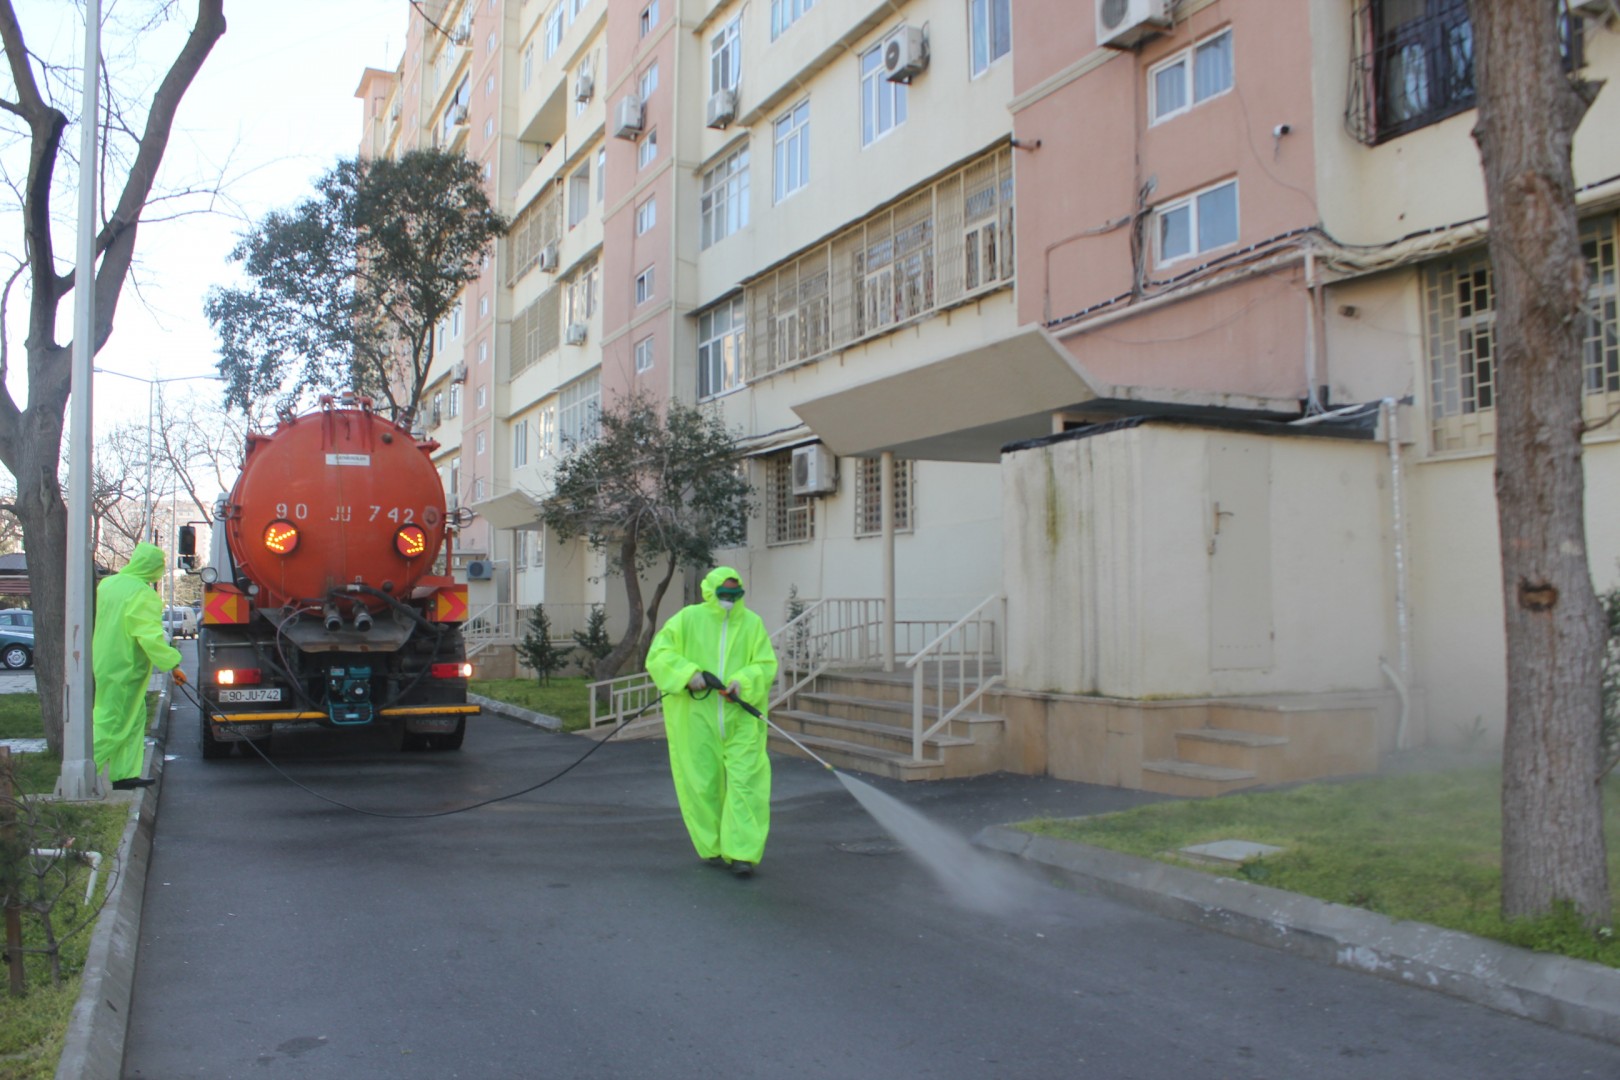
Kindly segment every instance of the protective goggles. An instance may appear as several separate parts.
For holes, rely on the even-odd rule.
[[[734,602],[740,599],[744,596],[744,589],[739,586],[732,587],[722,586],[715,590],[716,597],[720,600],[730,601]]]

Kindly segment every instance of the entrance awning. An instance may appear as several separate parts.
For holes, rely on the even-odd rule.
[[[834,453],[844,456],[872,456],[887,450],[904,459],[995,463],[1004,444],[1052,434],[1054,414],[1094,401],[1108,392],[1083,370],[1072,355],[1044,329],[1030,325],[1002,338],[893,375],[845,389],[792,406],[794,410]]]
[[[539,528],[540,510],[535,500],[523,491],[510,491],[476,502],[467,504],[468,508],[482,517],[497,529]]]

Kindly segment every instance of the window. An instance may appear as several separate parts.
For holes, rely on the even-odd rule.
[[[484,454],[486,449],[486,436],[484,431],[477,432],[475,445],[476,447],[475,454],[480,456]]]
[[[1155,213],[1158,248],[1157,263],[1162,264],[1237,242],[1238,236],[1238,210],[1236,181],[1230,181],[1161,207]]]
[[[605,197],[605,179],[606,151],[604,147],[598,149],[596,156],[597,172],[597,179],[596,198],[599,203],[603,202]]]
[[[1011,47],[1010,0],[970,0],[969,9],[971,43],[970,48],[971,73],[975,77],[985,72],[994,61],[1006,55]]]
[[[538,457],[543,458],[555,455],[557,448],[557,406],[553,404],[542,407],[536,415],[536,427],[537,431],[536,452]]]
[[[861,458],[855,459],[856,477],[856,501],[854,534],[858,537],[880,535],[882,531],[881,458]],[[894,523],[897,532],[910,531],[914,484],[912,461],[896,459],[894,463],[892,500]]]
[[[700,248],[705,249],[748,225],[749,203],[748,148],[746,144],[729,155],[703,175],[700,208]]]
[[[781,116],[774,124],[775,140],[775,201],[779,202],[807,185],[809,169],[809,104],[807,98]]]
[[[567,4],[565,0],[557,5],[547,16],[544,26],[544,58],[549,59],[558,51],[562,42]]]
[[[594,373],[565,387],[560,395],[558,427],[561,446],[566,450],[591,442],[597,437],[600,406],[600,387],[598,375]]]
[[[656,195],[647,199],[638,206],[635,211],[635,233],[639,236],[648,232],[656,223],[657,210],[656,203]]]
[[[527,89],[532,81],[534,66],[534,43],[530,42],[524,49],[521,62],[521,89]]]
[[[592,316],[598,304],[600,277],[600,266],[593,263],[589,268],[577,273],[565,286],[564,309],[564,321],[568,323],[586,323]]]
[[[493,31],[487,36],[486,43],[486,55],[491,55],[495,52],[497,40],[497,36]]]
[[[634,360],[635,372],[639,374],[649,371],[653,365],[653,338],[649,336],[637,342],[634,347]]]
[[[431,408],[429,414],[429,428],[436,428],[441,424],[443,417],[444,392],[434,392]]]
[[[586,218],[590,204],[591,189],[589,161],[587,161],[570,176],[568,200],[568,227],[573,228]]]
[[[450,318],[450,336],[452,340],[459,338],[461,334],[463,318],[463,304],[459,301],[451,311]]]
[[[513,467],[520,468],[526,466],[529,458],[529,424],[527,418],[515,422],[512,429]]]
[[[655,28],[659,20],[658,0],[652,0],[642,11],[639,18],[639,35],[644,38]]]
[[[792,492],[792,455],[790,451],[766,459],[766,492],[765,503],[766,525],[766,541],[768,545],[805,542],[814,538],[814,500],[808,496],[795,496]]]
[[[478,356],[478,363],[482,364],[488,360],[488,341],[482,341],[479,343]]]
[[[1497,403],[1497,360],[1494,337],[1495,295],[1488,253],[1483,250],[1429,267],[1424,279],[1432,448],[1437,451],[1472,449],[1488,445],[1495,432],[1494,410]],[[1589,422],[1600,422],[1620,406],[1620,262],[1617,258],[1616,217],[1612,214],[1582,223],[1581,244],[1588,272],[1583,360],[1584,414]]]
[[[1228,28],[1155,66],[1149,73],[1149,106],[1151,122],[1156,123],[1187,110],[1192,106],[1230,90],[1233,85],[1232,32]]]
[[[891,82],[885,76],[884,61],[885,39],[860,56],[862,117],[862,144],[867,146],[905,120],[907,113],[907,89],[904,83]]]
[[[486,97],[491,96],[495,88],[495,76],[491,73],[486,79],[485,91]],[[491,44],[495,38],[491,34]]]
[[[446,106],[441,121],[441,143],[447,145],[452,141],[455,129],[466,123],[470,98],[469,80],[464,76]]]
[[[639,305],[651,299],[654,290],[655,272],[655,267],[648,267],[636,277],[634,285],[635,304]]]
[[[494,130],[494,116],[486,117],[483,130],[484,136],[487,139],[493,136]]]
[[[486,318],[489,313],[489,299],[488,295],[482,295],[479,299],[479,313],[481,318]]]
[[[698,398],[707,398],[742,386],[746,322],[744,297],[738,295],[699,316]]]
[[[815,6],[816,0],[771,0],[771,37],[773,41],[790,26]]]
[[[487,384],[477,386],[476,402],[476,406],[479,411],[485,410],[487,403]]]
[[[655,128],[647,132],[638,145],[638,169],[644,168],[657,158],[657,132]]]
[[[710,94],[723,90],[735,90],[739,84],[741,63],[740,16],[731,20],[711,38],[710,77]]]
[[[456,417],[460,414],[461,408],[461,385],[453,383],[450,387],[448,393],[448,416],[452,418]]]
[[[658,88],[658,66],[655,61],[643,72],[638,81],[638,92],[640,100],[644,106],[649,102],[653,93]]]
[[[448,507],[454,510],[459,504],[461,460],[459,457],[451,461],[448,489]]]

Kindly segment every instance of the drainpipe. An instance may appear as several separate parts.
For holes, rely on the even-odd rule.
[[[883,628],[884,672],[893,672],[896,668],[895,646],[896,641],[895,594],[895,526],[893,500],[894,474],[894,456],[892,451],[884,450],[880,456],[880,494],[883,559],[882,585],[883,589]]]
[[[1308,239],[1305,245],[1305,290],[1307,325],[1307,337],[1305,353],[1305,365],[1307,413],[1314,414],[1322,412],[1322,405],[1318,398],[1318,364],[1317,283],[1314,243]]]
[[[1398,659],[1396,672],[1391,672],[1389,665],[1380,660],[1382,669],[1395,685],[1401,704],[1401,711],[1396,734],[1396,749],[1406,749],[1410,741],[1409,723],[1410,707],[1408,692],[1412,677],[1408,602],[1409,590],[1406,561],[1404,499],[1396,400],[1386,396],[1382,405],[1390,463],[1392,520]]]

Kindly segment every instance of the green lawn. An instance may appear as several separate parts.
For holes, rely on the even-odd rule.
[[[1612,934],[1586,932],[1570,917],[1507,924],[1500,916],[1500,771],[1491,767],[1399,775],[1352,782],[1310,784],[1286,790],[1150,805],[1095,818],[1029,821],[1020,826],[1027,831],[1190,866],[1172,853],[1188,846],[1223,839],[1245,840],[1283,847],[1285,852],[1226,871],[1203,866],[1197,868],[1384,914],[1397,919],[1419,921],[1541,950],[1559,952],[1620,967],[1620,941]],[[1610,885],[1620,899],[1620,777],[1610,776],[1605,793]]]
[[[564,731],[578,731],[589,724],[590,704],[587,690],[588,680],[582,677],[554,677],[545,686],[532,679],[473,680],[469,684],[469,692],[561,719]]]

